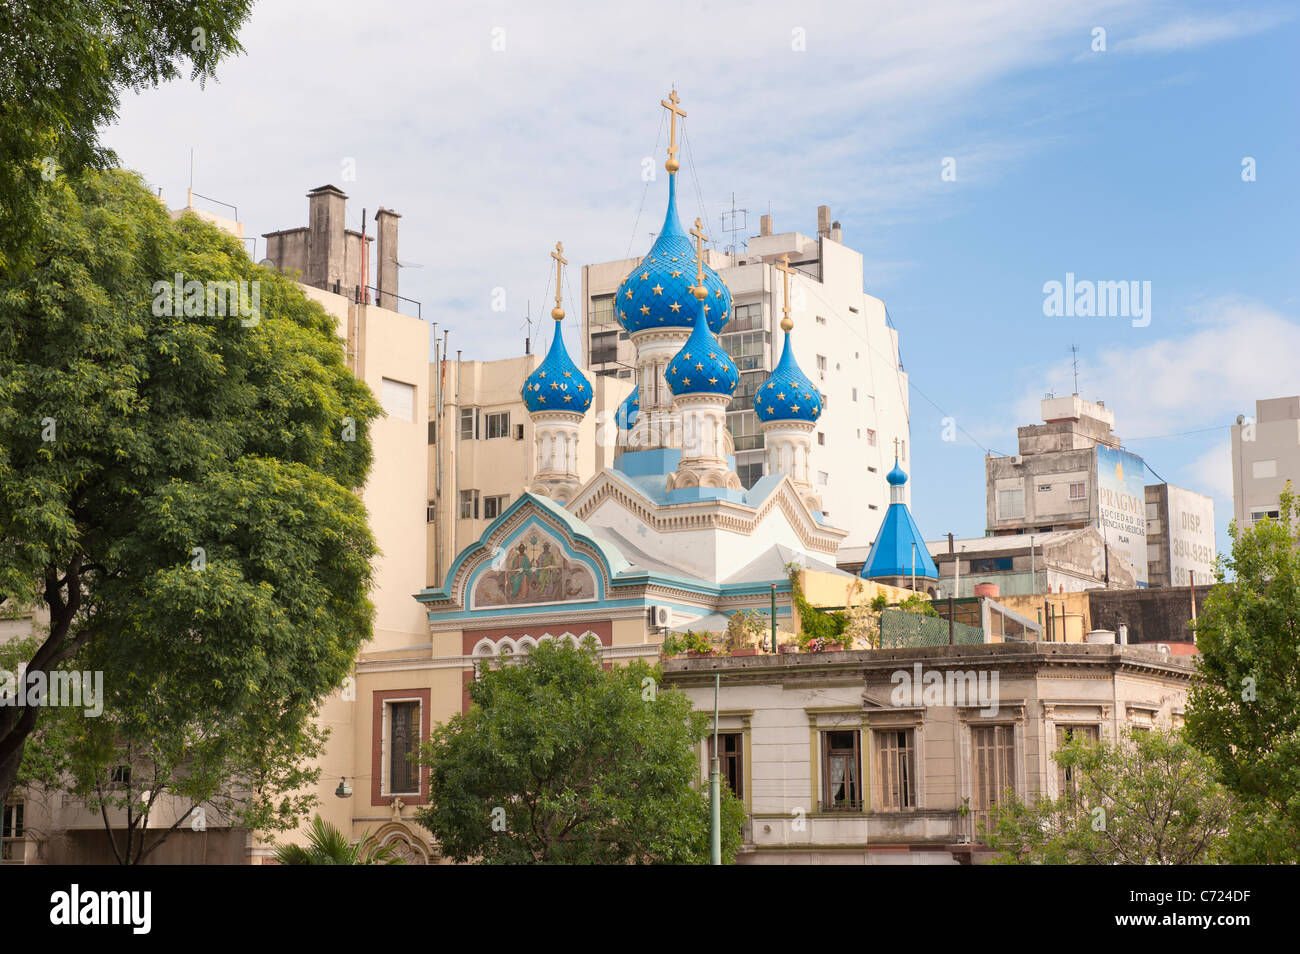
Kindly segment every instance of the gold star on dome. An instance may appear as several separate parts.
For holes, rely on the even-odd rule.
[[[721,314],[720,319],[725,321],[726,320],[728,316],[728,312],[725,311]]]
[[[798,405],[791,405],[790,411],[791,410],[792,412],[796,412],[800,409]]]
[[[564,402],[568,402],[572,400],[572,396],[570,395],[565,395],[564,398]]]
[[[559,386],[558,382],[553,381],[552,380],[551,385],[552,390],[558,390]]]
[[[709,384],[714,385],[716,385],[718,380],[716,377],[712,377],[708,379]]]
[[[692,358],[691,357],[690,353],[685,353],[684,356],[686,360],[690,360]]]
[[[680,270],[673,270],[671,273],[671,277],[675,278],[679,278],[682,273]]]
[[[648,315],[650,311],[649,306],[643,305],[640,310],[642,315]]]
[[[657,284],[656,286],[653,286],[652,290],[655,295],[661,295],[663,290],[661,285]]]
[[[573,377],[572,376],[571,372],[567,371],[563,372],[564,377],[569,378]]]
[[[773,407],[769,405],[767,409],[767,410],[769,414],[774,413],[774,409]]]
[[[703,307],[703,311],[706,317],[710,309],[710,306],[706,303]]]
[[[675,364],[671,366],[670,367],[670,373],[674,375],[678,374],[677,373],[677,370]]]
[[[679,259],[676,255],[671,258],[671,261],[675,262],[679,261]]]
[[[716,356],[715,352],[709,352],[708,356],[711,360],[716,358]]]
[[[673,312],[675,313],[680,311],[680,306],[678,302],[673,302],[670,307]]]
[[[698,362],[694,365],[698,371],[702,371],[703,367],[702,363]]]
[[[722,291],[723,290],[719,289],[715,291],[715,298],[721,299],[722,295]]]
[[[585,385],[581,383],[580,382],[577,386],[577,387],[580,392],[585,391]]]
[[[545,378],[547,373],[543,369],[543,371],[538,371],[539,377]]]
[[[649,275],[648,271],[643,273],[641,276],[641,280],[643,281],[648,280]]]
[[[619,313],[621,319],[626,320],[626,313],[622,310],[620,310]]]
[[[546,401],[546,396],[544,395],[539,395],[538,399],[540,403],[545,403]]]
[[[785,394],[782,392],[777,395],[778,400],[785,400]]]
[[[682,382],[684,386],[689,386],[690,384],[690,379],[688,378],[684,378],[683,377]]]
[[[633,291],[629,288],[626,292],[626,298],[629,300],[633,298]]]
[[[769,390],[770,389],[774,389],[776,385],[775,386],[775,382],[769,382],[767,386]]]

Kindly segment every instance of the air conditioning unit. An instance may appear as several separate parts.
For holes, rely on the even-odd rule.
[[[672,616],[670,607],[665,606],[652,606],[649,608],[650,616],[650,622],[652,626],[658,628],[670,626]]]
[[[1012,460],[1014,466],[1019,466],[1023,465],[1023,455],[1015,455]]]

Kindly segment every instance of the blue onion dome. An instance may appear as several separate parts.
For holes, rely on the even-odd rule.
[[[691,328],[694,324],[694,299],[692,294],[697,272],[697,258],[689,234],[681,227],[676,204],[676,174],[669,175],[669,201],[664,224],[649,252],[619,286],[616,307],[620,324],[629,333],[654,328]],[[705,264],[703,286],[708,292],[704,313],[710,330],[719,334],[730,318],[732,303],[730,291],[713,269]]]
[[[557,319],[552,344],[544,360],[526,379],[521,393],[529,413],[544,411],[568,411],[581,414],[588,410],[592,402],[592,389],[591,384],[567,353],[561,331],[561,320]]]
[[[786,330],[782,356],[775,369],[754,395],[754,409],[760,422],[789,421],[815,422],[821,414],[822,404],[820,391],[802,371],[794,358],[789,328]]]
[[[901,486],[906,483],[908,478],[906,472],[902,470],[896,457],[894,467],[886,476],[887,482],[892,486]]]
[[[701,394],[731,395],[738,383],[739,373],[734,362],[710,330],[701,307],[696,303],[696,321],[692,332],[683,347],[671,361],[665,374],[669,388],[674,395]]]
[[[634,385],[632,390],[620,405],[615,413],[616,424],[620,430],[631,430],[635,425],[639,411],[639,385]]]

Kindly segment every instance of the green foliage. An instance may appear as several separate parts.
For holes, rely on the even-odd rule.
[[[253,264],[235,239],[189,215],[175,222],[135,176],[114,171],[58,181],[43,192],[30,228],[41,268],[0,280],[0,598],[25,601],[37,590],[50,614],[50,629],[26,661],[32,671],[68,664],[103,671],[107,702],[103,725],[83,726],[72,788],[88,798],[123,757],[159,769],[154,790],[220,806],[233,779],[252,785],[257,797],[235,808],[256,824],[289,825],[302,803],[270,800],[304,780],[291,763],[310,757],[320,743],[310,722],[320,700],[341,683],[371,630],[370,562],[376,551],[359,495],[372,459],[367,427],[380,410],[365,385],[350,372],[332,319],[289,279]],[[171,283],[178,272],[186,281],[260,281],[260,312],[252,325],[234,314],[153,315],[154,282]],[[0,797],[7,793],[35,722],[35,709],[0,708]]]
[[[403,859],[395,855],[396,845],[378,846],[371,832],[355,843],[350,843],[344,834],[334,825],[325,821],[318,815],[313,818],[305,845],[288,844],[277,846],[274,857],[281,865],[395,865],[404,863]]]
[[[472,707],[436,729],[422,756],[430,771],[430,803],[417,812],[417,820],[436,836],[444,854],[455,860],[499,864],[707,863],[710,857],[708,796],[699,790],[699,767],[694,748],[707,734],[708,716],[694,711],[684,693],[658,686],[659,671],[639,660],[607,671],[592,652],[543,643],[517,663],[486,670],[470,688]],[[726,788],[723,799],[723,857],[730,864],[740,846],[745,807]]]
[[[1195,624],[1200,679],[1192,692],[1187,715],[1188,736],[1215,761],[1224,784],[1244,802],[1246,821],[1234,835],[1243,860],[1300,863],[1300,534],[1297,530],[1297,501],[1289,485],[1281,495],[1279,520],[1266,519],[1247,527],[1232,526],[1232,556],[1217,567],[1217,585],[1211,590]]]
[[[1227,832],[1234,817],[1234,801],[1215,778],[1214,763],[1193,748],[1178,732],[1136,732],[1121,744],[1088,744],[1077,737],[1055,753],[1057,764],[1068,767],[1074,777],[1074,790],[1027,804],[1008,793],[1003,803],[990,812],[990,824],[984,840],[998,853],[997,864],[1207,864],[1225,860],[1228,851]]]
[[[28,225],[52,180],[115,164],[115,157],[99,144],[99,130],[115,121],[122,91],[153,87],[188,72],[202,82],[215,75],[216,64],[241,50],[236,33],[251,12],[252,0],[152,0],[146,5],[86,0],[4,3],[0,27],[0,275],[31,264]]]
[[[797,637],[799,647],[804,650],[815,649],[832,644],[849,647],[853,637],[846,633],[850,620],[847,613],[840,611],[823,611],[808,602],[799,583],[798,574],[802,568],[795,564],[791,564],[786,567],[791,587],[792,601],[800,619],[801,629]]]
[[[870,606],[873,611],[879,613],[888,607],[888,596],[884,593],[878,593],[872,600]]]
[[[918,593],[914,593],[905,598],[898,604],[898,608],[902,611],[939,619],[940,615],[932,601],[925,595]]]

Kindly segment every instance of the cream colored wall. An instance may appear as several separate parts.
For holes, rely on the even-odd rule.
[[[1087,632],[1091,629],[1088,593],[1084,591],[1058,594],[1004,595],[994,597],[995,601],[1031,620],[1039,622],[1045,598],[1057,615],[1057,634],[1054,641],[1060,641],[1060,615],[1063,607],[1065,611],[1065,642],[1083,642]],[[1048,621],[1044,617],[1044,639],[1046,638]]]

